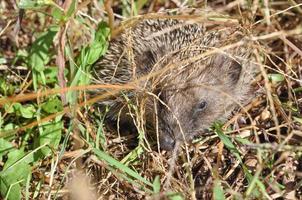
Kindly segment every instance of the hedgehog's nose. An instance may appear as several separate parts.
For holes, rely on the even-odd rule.
[[[160,147],[162,150],[171,151],[174,149],[175,145],[175,139],[169,134],[163,134],[165,135],[161,135],[160,138]]]

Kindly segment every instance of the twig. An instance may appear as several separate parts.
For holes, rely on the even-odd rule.
[[[105,0],[104,4],[105,10],[107,13],[109,22],[108,20],[108,22],[111,32],[112,33],[113,33],[114,27],[114,15],[111,5],[112,7],[112,1],[114,0]]]

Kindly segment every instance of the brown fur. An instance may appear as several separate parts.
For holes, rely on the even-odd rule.
[[[250,44],[242,41],[243,45],[235,46],[224,51],[220,51],[223,47],[245,40],[244,30],[239,26],[227,28],[222,26],[209,29],[200,24],[173,19],[148,19],[141,22],[124,32],[121,36],[112,42],[106,55],[97,62],[94,68],[95,78],[102,83],[126,83],[142,76],[157,73],[153,78],[139,82],[141,87],[146,86],[147,91],[155,93],[159,98],[156,102],[158,111],[154,112],[152,103],[147,106],[147,115],[153,115],[157,112],[160,140],[160,144],[163,149],[173,149],[176,140],[181,141],[185,140],[190,141],[195,135],[203,133],[214,121],[226,119],[238,104],[245,104],[250,97],[250,85],[255,69],[250,61],[251,55]],[[121,108],[116,100],[110,103],[114,108]],[[113,112],[109,116],[114,119],[117,112]],[[138,95],[139,91],[128,94],[133,96]]]

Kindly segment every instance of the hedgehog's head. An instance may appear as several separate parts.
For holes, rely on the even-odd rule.
[[[238,91],[242,84],[242,76],[243,72],[241,64],[235,60],[227,56],[219,54],[203,61],[188,68],[179,73],[172,73],[177,75],[170,78],[169,84],[162,88],[159,94],[160,99],[158,107],[158,115],[159,135],[160,145],[162,149],[169,150],[173,150],[176,141],[191,141],[193,137],[206,131],[214,121],[223,119],[227,117],[235,107],[241,99],[245,98],[241,96],[247,95],[247,89],[244,91]]]

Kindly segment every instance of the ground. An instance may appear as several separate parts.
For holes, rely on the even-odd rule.
[[[67,0],[63,1],[6,0],[0,2],[0,196],[4,199],[180,199],[302,199],[302,57],[302,2],[297,0],[283,1],[230,1],[224,0],[202,1],[197,0],[189,1],[150,1],[146,0],[128,1],[124,0],[118,1],[86,1]],[[96,95],[90,95],[88,90],[104,87],[90,84],[91,65],[106,52],[110,39],[116,37],[123,28],[121,22],[137,16],[172,9],[186,8],[201,10],[208,14],[199,18],[206,18],[213,23],[218,20],[236,20],[254,36],[249,38],[257,43],[261,53],[257,54],[256,61],[259,65],[260,71],[254,82],[256,96],[249,104],[238,110],[223,124],[216,124],[212,132],[199,138],[180,152],[172,152],[158,151],[155,143],[149,140],[143,124],[138,126],[138,132],[117,133],[104,125],[104,113],[98,109],[97,103],[103,100],[108,94],[103,92]],[[111,91],[127,90],[126,86],[110,85]],[[138,117],[139,122],[144,122],[142,118]],[[188,15],[186,10],[182,15]]]

